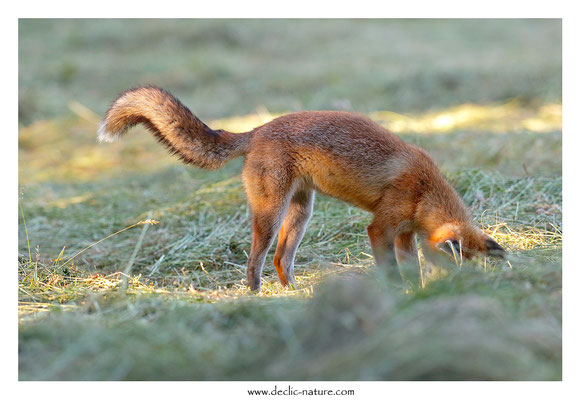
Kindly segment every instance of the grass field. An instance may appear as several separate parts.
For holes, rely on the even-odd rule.
[[[561,255],[562,251],[561,106],[561,23],[555,20],[282,20],[130,20],[21,20],[19,26],[19,265],[19,375],[21,380],[561,380]],[[458,267],[446,264],[422,276],[422,284],[409,290],[387,282],[375,268],[365,230],[371,215],[321,194],[296,260],[297,289],[284,289],[278,282],[269,253],[260,294],[250,294],[244,286],[246,258],[250,247],[249,215],[239,175],[242,161],[237,159],[216,172],[182,166],[139,127],[117,144],[96,144],[96,127],[109,102],[123,89],[147,82],[168,88],[211,127],[243,131],[284,113],[302,109],[345,109],[365,113],[403,138],[430,151],[473,212],[474,221],[510,251],[509,263],[480,260]]]

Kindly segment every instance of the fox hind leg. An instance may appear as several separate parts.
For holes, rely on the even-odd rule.
[[[281,222],[281,217],[280,212],[273,212],[255,211],[252,219],[253,235],[250,254],[248,261],[247,274],[248,285],[252,291],[260,290],[262,269],[265,261],[266,255],[272,244],[277,230]]]
[[[307,224],[312,214],[314,198],[314,190],[310,188],[300,188],[295,191],[290,201],[287,213],[285,217],[278,235],[278,242],[274,260],[274,264],[280,280],[283,285],[295,284],[294,271],[294,261],[297,249],[304,235]]]
[[[252,217],[252,241],[250,254],[248,259],[247,274],[247,283],[252,291],[259,291],[261,283],[261,275],[266,256],[282,223],[283,218],[287,211],[292,193],[292,181],[282,168],[274,168],[270,166],[266,166],[260,161],[247,163],[243,171],[243,179]]]

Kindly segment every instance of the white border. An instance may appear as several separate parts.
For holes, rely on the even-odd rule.
[[[121,397],[153,398],[174,397],[196,398],[228,396],[235,399],[249,397],[244,392],[250,388],[273,388],[274,382],[252,383],[248,382],[116,383],[47,383],[17,382],[17,318],[15,280],[12,270],[17,246],[17,198],[14,193],[17,189],[17,100],[18,96],[17,33],[17,18],[139,17],[172,18],[245,17],[268,17],[293,18],[297,17],[390,18],[398,17],[441,18],[467,17],[474,18],[564,18],[563,25],[564,72],[563,80],[564,128],[563,156],[564,164],[564,270],[564,357],[563,382],[504,383],[404,382],[399,383],[371,382],[329,383],[330,388],[355,388],[356,399],[373,397],[414,399],[419,398],[475,399],[508,398],[545,399],[549,398],[568,399],[578,395],[579,391],[577,363],[579,359],[579,299],[580,267],[573,248],[580,240],[576,224],[580,222],[578,204],[579,139],[581,132],[577,116],[579,112],[579,55],[580,20],[575,12],[575,2],[559,1],[510,1],[489,0],[485,2],[447,1],[386,2],[380,6],[377,0],[320,2],[299,0],[281,3],[277,6],[275,1],[202,2],[164,1],[116,2],[106,0],[87,4],[76,1],[20,2],[10,10],[4,10],[0,27],[5,44],[2,80],[5,93],[1,109],[4,125],[2,153],[5,194],[2,198],[3,209],[7,211],[9,228],[3,231],[2,246],[5,257],[8,282],[2,294],[3,345],[1,378],[4,393],[11,393],[21,399],[34,398],[51,399]],[[296,387],[320,387],[326,383],[295,382]]]

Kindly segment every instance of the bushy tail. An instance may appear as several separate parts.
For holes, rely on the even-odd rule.
[[[191,111],[172,95],[163,89],[152,86],[146,86],[129,90],[120,95],[112,104],[106,113],[98,131],[100,141],[113,141],[125,133],[131,127],[141,123],[151,131],[159,142],[163,144],[173,153],[179,156],[182,161],[202,168],[215,169],[220,167],[230,160],[246,154],[248,150],[251,132],[236,134],[220,130],[212,130],[195,116]]]

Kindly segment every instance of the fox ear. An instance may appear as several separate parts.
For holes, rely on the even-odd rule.
[[[487,256],[497,257],[500,258],[504,258],[505,256],[505,250],[496,242],[492,239],[490,238],[486,238],[484,243],[486,248],[486,252]]]

